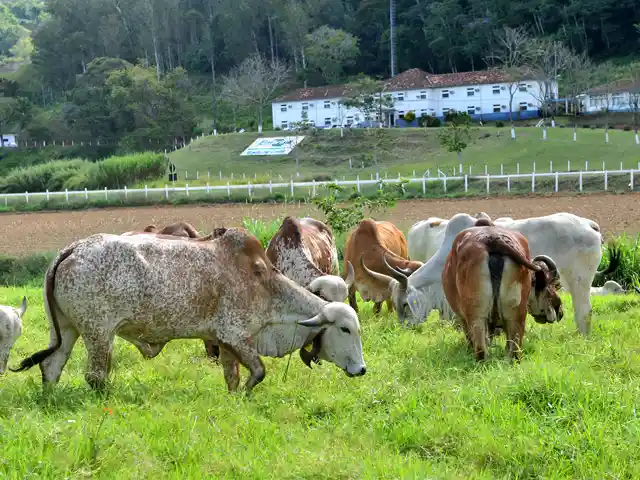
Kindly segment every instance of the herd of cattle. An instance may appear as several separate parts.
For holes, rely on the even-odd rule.
[[[623,293],[621,286],[608,284],[595,290],[591,286],[595,276],[613,272],[619,264],[619,251],[611,247],[608,268],[598,272],[604,240],[597,222],[568,213],[525,219],[499,218],[493,221],[484,211],[473,216],[461,212],[450,219],[431,218],[414,224],[407,237],[390,222],[365,219],[348,235],[343,249],[344,269],[341,277],[335,238],[327,225],[315,219],[286,217],[265,250],[256,237],[243,228],[217,228],[205,237],[183,221],[160,229],[151,224],[141,232],[90,235],[63,248],[47,270],[44,281],[44,306],[50,325],[50,346],[23,360],[14,373],[39,364],[44,384],[57,382],[78,338],[82,336],[89,357],[84,379],[94,388],[102,388],[108,378],[115,335],[131,342],[146,359],[156,357],[171,339],[203,339],[208,356],[219,359],[229,391],[238,389],[240,363],[251,372],[245,386],[247,392],[264,379],[266,371],[260,356],[283,357],[297,350],[307,367],[324,359],[342,368],[349,377],[366,374],[356,296],[374,303],[374,312],[379,313],[384,302],[404,326],[422,323],[432,310],[438,310],[442,319],[456,320],[477,360],[483,360],[495,334],[506,332],[508,357],[519,360],[527,312],[539,323],[555,323],[563,318],[563,306],[557,291],[563,286],[572,296],[577,330],[588,336],[591,322],[590,294]],[[4,372],[11,347],[21,333],[21,319],[27,307],[26,297],[19,308],[0,307],[0,373]]]

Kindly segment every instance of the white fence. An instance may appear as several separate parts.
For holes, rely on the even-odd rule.
[[[385,180],[376,175],[377,179],[349,180],[322,181],[290,182],[233,185],[229,183],[225,185],[214,185],[174,187],[167,184],[162,188],[150,188],[146,186],[142,189],[124,189],[82,190],[69,190],[53,192],[32,192],[0,194],[0,199],[4,200],[5,205],[59,199],[64,199],[67,203],[84,199],[87,203],[93,201],[107,201],[117,199],[134,203],[135,198],[149,201],[170,200],[178,195],[183,195],[186,200],[197,195],[194,200],[200,199],[205,200],[205,195],[221,194],[231,200],[232,192],[246,192],[246,200],[251,199],[257,190],[268,190],[271,195],[277,189],[284,189],[293,200],[297,192],[301,197],[316,196],[319,188],[330,183],[346,186],[355,186],[359,193],[364,186],[378,185],[382,182],[392,184],[404,181],[399,178]],[[492,190],[492,182],[506,181],[506,190],[510,193],[514,182],[530,181],[530,192],[535,193],[537,181],[551,180],[552,190],[558,193],[560,179],[570,177],[578,180],[578,192],[582,192],[584,187],[583,183],[586,178],[600,178],[602,191],[608,191],[610,177],[629,178],[625,190],[634,191],[635,179],[640,169],[621,170],[537,173],[500,175],[469,175],[429,177],[415,177],[407,179],[410,185],[418,185],[424,195],[433,188],[438,188],[439,192],[446,194],[451,183],[457,181],[464,185],[464,192],[469,193],[469,184],[474,181],[480,181],[473,191],[482,194],[490,194]]]

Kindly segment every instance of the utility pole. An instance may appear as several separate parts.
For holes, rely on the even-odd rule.
[[[395,32],[396,14],[395,10],[396,10],[395,0],[389,0],[390,31],[390,67],[391,77],[394,77],[397,73],[396,41]]]

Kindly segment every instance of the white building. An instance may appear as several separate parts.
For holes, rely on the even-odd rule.
[[[509,119],[510,86],[516,89],[513,99],[512,107],[514,119],[534,118],[538,116],[542,97],[539,82],[531,79],[523,79],[516,83],[510,81],[504,72],[493,70],[444,74],[429,74],[419,69],[410,69],[386,81],[382,90],[386,93],[391,94],[394,100],[394,106],[389,119],[393,125],[403,126],[407,124],[397,120],[407,112],[413,111],[418,119],[424,114],[442,119],[446,113],[452,110],[468,112],[474,120],[492,121]],[[288,128],[292,123],[301,121],[305,110],[309,122],[318,127],[353,124],[366,120],[361,111],[344,107],[340,101],[349,94],[349,88],[344,85],[310,88],[302,88],[276,98],[272,103],[273,123],[274,128]],[[554,98],[557,98],[557,83],[552,88]]]
[[[607,110],[617,112],[640,111],[640,81],[628,79],[625,79],[614,82],[590,89],[580,96],[582,100],[582,108],[584,113],[595,113]]]

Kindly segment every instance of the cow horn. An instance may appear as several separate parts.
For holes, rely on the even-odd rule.
[[[347,261],[347,276],[345,280],[345,282],[347,286],[347,288],[352,288],[350,287],[354,284],[355,278],[355,273],[354,268],[351,262]]]
[[[543,255],[538,255],[533,258],[532,263],[539,261],[545,263],[548,267],[550,271],[556,275],[557,275],[557,267],[553,259],[552,260],[549,256]]]
[[[27,299],[25,295],[22,300],[22,302],[18,310],[20,318],[21,317],[23,316],[27,309]]]
[[[309,319],[305,320],[301,320],[297,321],[298,325],[309,327],[319,327],[329,322],[324,314],[324,312],[320,312],[320,313]]]
[[[391,282],[395,280],[393,277],[377,272],[371,271],[373,270],[368,269],[364,263],[364,254],[362,254],[360,258],[360,263],[362,267],[368,275],[377,280],[386,283],[391,287]]]
[[[400,283],[403,289],[406,289],[408,285],[408,276],[404,273],[390,266],[386,258],[386,253],[383,253],[383,261],[386,267],[392,275],[392,277]]]

